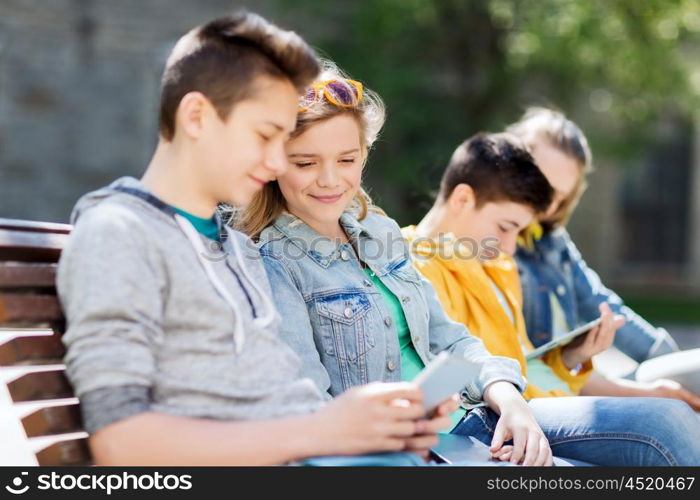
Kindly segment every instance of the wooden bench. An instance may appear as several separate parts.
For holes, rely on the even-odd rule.
[[[65,321],[55,288],[57,262],[72,227],[68,225],[0,219],[0,437],[0,465],[82,465],[90,463],[86,432],[82,425],[78,401],[64,373],[65,367],[62,361],[64,350],[60,337],[64,331]]]

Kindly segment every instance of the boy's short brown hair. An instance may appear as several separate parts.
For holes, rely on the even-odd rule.
[[[463,142],[455,151],[443,175],[438,200],[446,201],[458,184],[467,184],[473,189],[478,207],[488,202],[502,202],[507,201],[525,205],[533,209],[536,213],[544,212],[552,202],[554,191],[544,175],[536,165],[532,157],[520,139],[509,133],[488,134],[480,133]]]
[[[180,39],[169,56],[161,82],[161,92],[159,118],[159,132],[165,140],[172,140],[175,134],[175,116],[181,100],[188,92],[199,91],[208,98],[223,121],[227,118],[234,104],[251,96],[255,90],[256,77],[265,76],[288,79],[300,92],[313,81],[321,68],[314,52],[306,42],[294,32],[283,30],[258,15],[244,11],[240,11],[232,15],[218,18],[191,30]]]

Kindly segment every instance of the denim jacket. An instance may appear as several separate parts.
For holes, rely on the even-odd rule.
[[[559,228],[535,241],[533,251],[519,246],[516,255],[523,292],[523,308],[528,336],[536,347],[552,339],[552,314],[549,293],[555,293],[571,328],[594,319],[600,315],[598,304],[607,302],[615,314],[625,315],[626,324],[616,331],[614,346],[638,362],[677,350],[677,345],[665,329],[654,327],[625,305],[618,295],[604,286],[596,272],[588,267],[565,229]]]
[[[274,300],[282,320],[280,330],[283,339],[295,350],[302,360],[302,376],[311,378],[327,398],[335,397],[350,387],[376,381],[402,381],[400,350],[396,326],[380,292],[365,275],[351,244],[334,242],[322,236],[301,220],[289,214],[283,214],[260,235],[259,247],[270,281]],[[517,362],[508,358],[491,356],[478,338],[471,335],[464,326],[449,319],[442,307],[431,284],[412,267],[407,246],[395,220],[370,212],[360,223],[349,211],[339,219],[343,228],[364,262],[400,301],[417,353],[425,365],[443,350],[484,364],[478,379],[468,382],[462,392],[463,406],[479,404],[488,385],[496,381],[511,381],[522,393],[525,383]]]

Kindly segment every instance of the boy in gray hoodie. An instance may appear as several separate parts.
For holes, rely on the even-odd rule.
[[[176,45],[167,62],[161,89],[159,143],[142,179],[123,178],[80,199],[72,216],[75,229],[60,261],[57,286],[69,325],[65,336],[67,373],[79,397],[93,455],[98,464],[277,464],[319,456],[406,450],[424,452],[437,441],[435,433],[450,426],[447,414],[455,409],[455,401],[444,402],[433,419],[423,420],[422,394],[414,384],[375,384],[354,389],[326,405],[311,380],[297,378],[299,360],[276,336],[277,315],[270,299],[269,286],[257,252],[247,238],[223,225],[215,213],[218,202],[243,205],[287,168],[284,145],[295,124],[299,92],[313,80],[319,69],[314,53],[297,34],[283,31],[254,14],[243,13],[214,20],[187,33]],[[418,463],[414,454],[400,454],[407,464]]]

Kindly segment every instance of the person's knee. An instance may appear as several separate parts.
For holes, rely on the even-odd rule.
[[[659,398],[648,398],[648,406],[645,420],[650,437],[665,446],[678,460],[683,460],[679,454],[683,454],[695,447],[700,435],[698,428],[699,419],[697,415],[688,404],[680,400]]]
[[[648,421],[661,422],[667,422],[671,425],[676,427],[681,423],[697,422],[697,418],[695,413],[687,403],[681,400],[664,398],[645,398],[644,407],[643,411]]]
[[[692,432],[697,433],[697,424],[699,423],[697,414],[686,402],[674,399],[666,399],[665,401],[669,407],[668,410],[663,411],[663,414],[669,423],[674,424],[677,430],[684,429],[692,429]],[[682,423],[685,427],[679,427]]]

